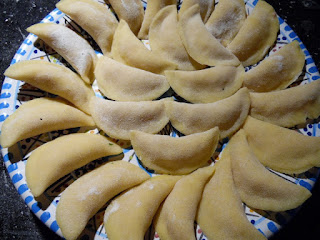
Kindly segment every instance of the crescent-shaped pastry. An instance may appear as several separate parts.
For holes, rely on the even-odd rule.
[[[111,51],[111,48],[113,36],[116,28],[118,24],[118,21],[105,4],[101,4],[95,1],[91,0],[63,0],[56,4],[57,8],[69,16],[86,31],[89,33],[96,42],[104,54],[108,56]]]
[[[247,205],[254,208],[259,209],[273,211],[286,211],[297,207],[307,200],[311,195],[310,191],[303,187],[290,182],[268,171],[259,161],[249,147],[244,130],[239,130],[232,138],[228,144],[230,144],[230,154],[232,169],[232,173],[235,185],[242,201]]]
[[[93,72],[96,64],[97,57],[93,49],[86,40],[70,29],[65,26],[60,25],[52,23],[39,23],[27,28],[27,31],[36,35],[40,38],[52,48],[68,62],[79,74],[84,81],[89,84],[94,81],[94,76]]]
[[[196,4],[198,4],[200,9],[200,14],[201,18],[204,23],[208,20],[215,7],[215,0],[184,0],[181,5],[180,7],[179,16],[181,16],[191,7]]]
[[[261,233],[248,221],[239,195],[233,181],[228,144],[227,147],[223,150],[221,158],[215,165],[216,169],[214,175],[205,187],[202,196],[198,209],[196,220],[205,235],[208,239],[227,240],[231,240],[235,239],[240,240],[246,240],[250,239],[261,240],[266,240],[266,237]],[[230,221],[232,218],[232,227],[230,227]]]
[[[180,15],[179,19],[178,28],[181,39],[188,53],[194,60],[203,65],[213,66],[220,65],[227,65],[238,66],[240,63],[236,56],[230,51],[223,46],[206,28],[200,16],[200,10],[199,5],[194,5]]]
[[[178,31],[178,17],[176,5],[170,5],[160,10],[154,18],[150,26],[149,33],[149,43],[153,52],[155,52],[160,55],[177,65],[177,69],[182,70],[192,70],[201,69],[206,66],[201,65],[192,59],[188,54],[180,38]]]
[[[257,4],[250,15],[246,19],[238,33],[233,40],[227,47],[242,62],[243,66],[247,66],[255,64],[263,58],[269,49],[274,43],[276,40],[279,29],[279,22],[275,11],[272,6],[263,0],[259,0]]]
[[[66,102],[60,99],[39,98],[27,102],[22,105],[11,115],[5,120],[2,126],[0,140],[1,138],[1,146],[7,148],[11,146],[20,140],[32,137],[47,132],[83,126],[96,126],[92,118],[79,110],[71,106]],[[23,124],[16,124],[19,122],[23,122]]]
[[[241,65],[239,67],[227,66],[221,65],[214,67],[196,71],[166,71],[165,75],[170,85],[175,92],[180,96],[186,100],[193,103],[211,103],[228,97],[232,95],[239,90],[242,85],[243,81],[244,69]]]
[[[297,79],[300,75],[304,66],[305,62],[305,56],[299,45],[299,41],[293,41],[283,47],[275,53],[271,55],[261,62],[259,65],[245,73],[243,85],[251,91],[256,92],[267,92],[275,90],[281,90],[286,88]]]
[[[89,219],[105,204],[112,198],[123,191],[141,183],[151,177],[146,172],[137,166],[124,161],[117,161],[108,163],[82,176],[65,189],[62,194],[56,210],[56,219],[64,237],[68,240],[76,240],[85,227]]]
[[[214,167],[210,166],[210,167],[201,168],[190,174],[185,176],[177,182],[169,195],[165,200],[155,219],[155,229],[161,239],[180,240],[180,239],[189,240],[195,240],[194,223],[198,205],[200,201],[204,187],[208,180],[212,175],[214,171]]]
[[[109,0],[109,2],[117,15],[119,19],[123,19],[124,20],[128,23],[131,30],[135,35],[137,35],[139,31],[144,18],[144,9],[141,0],[120,0],[122,1],[116,0]]]
[[[94,160],[99,158],[122,153],[122,148],[108,140],[106,137],[97,134],[81,133],[77,133],[75,134],[65,135],[47,143],[39,147],[33,151],[27,161],[26,168],[26,180],[33,195],[36,197],[40,196],[45,190],[48,187],[60,178]]]
[[[81,110],[89,114],[90,114],[89,102],[94,93],[91,87],[83,82],[81,78],[76,74],[72,71],[66,67],[57,64],[39,60],[28,60],[24,61],[18,62],[12,65],[5,71],[4,75],[13,79],[20,80],[32,85],[42,90],[58,95],[72,103]]]
[[[158,173],[171,174],[177,175],[189,173],[198,168],[206,165],[208,161],[214,152],[217,146],[219,138],[219,129],[216,127],[207,131],[178,138],[162,135],[154,135],[138,131],[131,131],[131,143],[137,156],[146,167],[154,170]]]
[[[177,1],[175,0],[149,0],[147,3],[147,5],[144,17],[140,30],[138,34],[138,38],[143,39],[148,39],[149,29],[150,25],[153,20],[153,19],[160,10],[166,6],[171,5],[175,5],[176,10],[177,8]]]
[[[156,74],[139,69],[135,68],[125,65],[105,56],[99,58],[96,69],[95,70],[95,74],[100,91],[106,96],[111,99],[119,101],[145,101],[152,100],[158,98],[163,94],[170,88],[169,84],[164,76]]]
[[[139,240],[144,239],[144,235],[151,224],[152,220],[160,205],[171,191],[175,184],[180,178],[179,176],[169,176],[163,175],[161,176],[156,176],[129,190],[114,199],[106,209],[104,217],[104,224],[108,238],[115,240],[122,240],[126,239],[135,240]]]
[[[310,83],[283,90],[265,93],[250,93],[251,105],[250,115],[255,118],[281,126],[286,127],[292,127],[298,124],[305,123],[307,118],[314,119],[318,118],[320,114],[320,81],[315,81]]]
[[[131,102],[119,102],[106,100],[96,97],[91,99],[92,116],[97,126],[110,136],[117,139],[130,140],[130,130],[137,130],[149,133],[157,133],[164,128],[169,121],[169,119],[166,115],[165,110],[164,101],[153,101]]]
[[[158,74],[163,74],[163,71],[168,70],[176,69],[176,65],[170,62],[166,59],[160,55],[155,52],[148,50],[140,40],[133,34],[128,25],[124,20],[120,20],[120,21],[114,35],[113,43],[111,53],[113,59],[117,61],[133,67],[137,68]]]
[[[205,131],[217,126],[219,127],[221,139],[231,135],[237,131],[243,123],[248,115],[250,107],[250,99],[248,90],[246,88],[242,88],[235,94],[230,97],[213,103],[201,104],[192,104],[177,102],[174,101],[165,103],[166,111],[168,117],[174,128],[175,128],[180,132],[186,135]]]
[[[289,174],[298,174],[306,171],[315,166],[320,168],[320,137],[312,137],[303,135],[293,130],[290,130],[273,124],[258,120],[248,116],[248,117],[243,127],[247,136],[247,140],[252,151],[263,165],[277,171]]]
[[[234,38],[242,26],[246,18],[246,13],[245,4],[243,0],[220,0],[218,4],[208,20],[205,25],[207,29],[216,39],[220,41],[223,46],[227,46]]]

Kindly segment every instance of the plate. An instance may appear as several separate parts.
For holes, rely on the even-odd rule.
[[[60,193],[77,178],[87,172],[95,168],[109,159],[102,159],[94,161],[64,177],[54,184],[49,187],[39,198],[35,198],[31,193],[25,179],[25,164],[32,150],[46,142],[66,134],[77,132],[86,131],[86,129],[78,128],[51,132],[21,141],[9,149],[3,148],[1,150],[6,168],[14,185],[26,204],[36,216],[54,232],[61,236],[63,236],[55,218],[55,210],[60,197]],[[22,104],[26,101],[39,97],[48,96],[48,93],[42,91],[22,82],[13,80],[9,78],[5,78],[1,91],[0,106],[0,128],[5,119],[10,115]],[[11,64],[24,60],[39,60],[48,61],[69,66],[55,51],[41,41],[34,34],[29,34],[17,51],[11,62]],[[279,230],[288,220],[294,216],[298,209],[278,213],[263,211],[256,212],[245,206],[245,212],[250,222],[260,231],[266,236],[269,237]],[[316,80],[320,78],[319,73],[309,53],[299,38],[289,26],[279,17],[280,25],[280,34],[278,35],[277,42],[270,54],[289,42],[295,40],[299,41],[301,47],[305,54],[306,64],[303,75],[299,82],[302,84]],[[104,210],[100,210],[89,222],[80,238],[87,239],[108,239],[102,225]],[[41,22],[51,22],[59,24],[67,25],[87,39],[94,46],[96,46],[94,42],[89,35],[73,22],[58,9],[54,9],[51,13],[44,18]],[[319,174],[318,170],[314,168],[302,175],[291,177],[281,174],[284,177],[311,190]],[[306,127],[298,129],[302,134],[310,136],[316,136],[320,137],[320,123],[314,124],[310,123]],[[128,148],[124,148],[124,159],[143,168],[137,159],[132,149]],[[146,235],[146,239],[160,239],[151,227]],[[258,0],[247,0],[246,5],[247,11],[250,13]],[[197,239],[206,239],[198,225],[196,231]],[[174,137],[175,133],[169,126],[162,131],[165,134],[171,133]],[[92,84],[97,96],[102,97],[98,90],[97,84]],[[119,141],[119,144],[125,147],[126,142]],[[220,151],[224,147],[220,146]],[[152,171],[148,173],[152,176]],[[248,70],[253,66],[246,68]],[[146,5],[145,1],[141,1]]]

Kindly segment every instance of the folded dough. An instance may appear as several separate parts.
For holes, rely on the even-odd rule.
[[[196,4],[198,4],[200,8],[200,14],[201,18],[204,23],[207,22],[208,19],[213,11],[215,7],[215,0],[184,0],[181,5],[180,7],[179,16],[181,16],[185,12],[191,7]]]
[[[94,75],[93,73],[97,59],[95,52],[88,42],[80,36],[75,32],[65,26],[52,23],[39,23],[27,28],[27,31],[36,35],[40,38],[52,48],[68,62],[79,74],[84,81],[89,84],[94,81]]]
[[[144,235],[151,224],[153,218],[161,203],[171,191],[175,184],[180,178],[179,176],[169,176],[163,175],[161,176],[156,176],[129,190],[114,199],[106,209],[104,217],[104,224],[108,238],[115,240],[122,240],[126,239],[135,240],[139,240],[144,239]]]
[[[38,147],[37,149],[33,151],[27,161],[26,168],[26,179],[28,186],[35,197],[40,196],[49,186],[62,177],[76,169],[79,168],[92,161],[99,158],[122,153],[122,148],[110,141],[106,137],[97,134],[81,133],[74,133],[76,134],[65,135]]]
[[[57,8],[69,16],[86,31],[91,35],[105,55],[109,55],[111,48],[112,41],[115,30],[118,24],[118,21],[105,4],[101,4],[93,0],[62,0],[56,4]]]
[[[274,211],[284,211],[295,208],[299,206],[308,199],[311,195],[310,191],[303,187],[290,182],[268,171],[259,161],[249,147],[244,130],[239,130],[232,138],[228,144],[230,144],[230,154],[232,169],[232,173],[235,185],[242,201],[250,207],[258,209]]]
[[[198,205],[202,195],[203,189],[208,180],[212,175],[214,171],[214,167],[210,166],[210,167],[201,168],[190,174],[183,177],[177,182],[169,195],[165,200],[162,207],[159,210],[154,223],[156,231],[162,240],[181,240],[179,239],[188,240],[195,240],[194,223]]]
[[[158,74],[163,74],[164,70],[169,70],[176,69],[176,65],[165,58],[159,54],[153,51],[151,51],[133,34],[128,25],[124,20],[120,20],[120,21],[114,35],[112,48],[111,53],[113,59],[124,64],[137,68]]]
[[[11,115],[5,120],[2,126],[0,139],[1,141],[1,146],[7,148],[13,145],[20,140],[32,137],[47,132],[83,126],[96,126],[92,118],[74,107],[70,106],[66,101],[59,99],[39,98],[27,102],[22,105]],[[22,124],[16,124],[18,123],[24,123]]]
[[[184,13],[180,15],[178,24],[179,34],[184,45],[189,55],[195,60],[199,63],[203,65],[213,66],[220,65],[227,65],[238,66],[240,63],[236,56],[232,52],[227,49],[213,36],[211,34],[206,28],[200,16],[200,9],[198,3],[188,9]]]
[[[223,46],[227,46],[231,42],[238,32],[242,26],[246,18],[246,13],[245,4],[243,0],[219,0],[219,2],[215,8],[215,9],[206,23],[205,26],[210,33],[218,40],[220,41]]]
[[[171,174],[176,175],[187,174],[200,167],[205,166],[217,147],[219,136],[219,129],[216,127],[207,131],[178,138],[162,135],[154,135],[138,131],[131,131],[131,142],[137,156],[146,167],[154,170],[158,173]]]
[[[119,19],[123,19],[124,20],[129,24],[130,28],[135,35],[137,35],[139,31],[144,18],[144,10],[143,6],[142,1],[138,0],[120,0],[122,1],[116,0],[109,0],[109,2],[117,15]]]
[[[150,176],[143,170],[137,166],[124,161],[118,161],[107,163],[82,176],[65,189],[62,194],[56,209],[56,219],[64,237],[68,240],[76,240],[85,227],[89,219],[94,216],[99,209],[111,199],[118,194],[127,189],[133,187],[150,178]]]
[[[61,97],[66,99],[80,109],[88,114],[90,114],[89,102],[94,93],[92,89],[89,85],[84,83],[80,77],[72,71],[66,67],[57,64],[39,60],[27,60],[25,61],[18,62],[12,65],[5,71],[4,75],[14,79],[23,81],[32,85],[40,89],[60,96]]]
[[[249,116],[248,117],[243,127],[245,131],[249,145],[255,155],[263,165],[280,172],[291,174],[298,174],[306,171],[315,166],[320,168],[320,137],[312,137],[303,135],[293,130],[288,129],[262,121],[256,119]]]
[[[188,54],[180,38],[178,31],[178,17],[176,5],[170,5],[162,9],[155,15],[153,20],[150,26],[149,33],[149,43],[153,52],[155,52],[160,55],[177,65],[177,69],[182,70],[192,70],[201,69],[205,67],[192,59]]]
[[[166,6],[171,5],[175,5],[176,10],[177,8],[177,1],[175,0],[148,0],[146,9],[143,21],[141,27],[139,31],[138,36],[141,39],[148,39],[149,29],[150,25],[153,20],[155,16],[160,10]]]
[[[232,53],[236,55],[241,62],[242,62],[243,66],[247,66],[255,64],[263,58],[267,52],[277,39],[278,32],[280,27],[276,12],[273,7],[263,0],[259,0],[252,12],[247,18],[238,33],[232,41],[227,47]]]
[[[283,90],[264,93],[250,93],[251,105],[250,115],[255,118],[278,125],[284,127],[294,127],[295,125],[305,123],[307,118],[312,119],[318,118],[320,114],[320,80]]]
[[[130,102],[119,102],[106,100],[96,97],[91,99],[92,116],[98,127],[110,136],[117,139],[130,140],[130,130],[137,130],[150,133],[157,133],[165,127],[169,120],[165,113],[164,101],[152,101]]]
[[[275,90],[281,90],[286,88],[297,79],[300,75],[304,66],[305,62],[305,56],[299,45],[299,42],[296,40],[284,46],[279,50],[265,59],[261,61],[259,65],[245,73],[243,85],[247,87],[250,91],[257,92],[267,92]]]
[[[244,69],[241,65],[237,67],[231,66],[226,66],[220,65],[218,66],[196,71],[166,71],[165,75],[170,85],[175,92],[183,98],[188,101],[194,103],[211,103],[228,97],[232,95],[239,90],[241,86],[243,81]]]
[[[205,235],[208,239],[223,240],[249,240],[247,239],[263,240],[268,239],[254,227],[248,220],[246,215],[239,195],[233,181],[229,152],[229,144],[223,151],[221,158],[216,164],[216,169],[213,176],[204,189],[198,210],[196,220]]]
[[[248,90],[246,88],[242,88],[235,94],[225,99],[213,103],[199,104],[191,104],[172,101],[165,102],[166,112],[173,127],[183,134],[191,134],[208,130],[214,127],[219,127],[221,139],[231,135],[237,131],[243,123],[248,115],[250,107],[250,99]]]
[[[161,75],[156,74],[139,69],[128,66],[125,65],[105,56],[99,58],[97,66],[95,70],[95,74],[100,91],[106,96],[111,99],[121,101],[146,101],[155,99],[159,97],[167,91],[170,87],[165,77]]]

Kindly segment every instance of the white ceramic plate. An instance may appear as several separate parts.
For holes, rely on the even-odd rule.
[[[53,231],[62,236],[61,232],[55,218],[55,209],[60,197],[60,193],[78,177],[100,165],[100,164],[109,159],[97,160],[83,167],[64,177],[48,188],[42,196],[36,199],[31,193],[25,179],[25,163],[32,150],[46,142],[62,135],[86,130],[77,128],[72,129],[57,131],[37,136],[21,141],[9,149],[1,148],[4,161],[10,176],[17,190],[27,205],[37,217]],[[5,78],[2,88],[0,102],[0,126],[2,126],[3,121],[17,109],[24,102],[39,97],[46,96],[49,94],[26,84],[9,78]],[[45,44],[34,35],[30,34],[24,41],[13,58],[11,64],[24,60],[31,60],[35,59],[63,64],[69,66],[56,52]],[[257,213],[245,207],[246,214],[250,222],[267,237],[272,235],[296,213],[297,209],[279,213],[261,211]],[[279,17],[280,25],[280,32],[275,47],[270,52],[275,51],[285,44],[294,40],[298,40],[303,51],[306,57],[306,64],[305,71],[302,78],[302,84],[316,80],[320,78],[318,71],[309,53],[299,38],[287,24]],[[102,222],[104,211],[102,208],[89,222],[80,239],[107,239]],[[81,29],[58,9],[54,9],[49,15],[44,18],[41,22],[51,22],[59,24],[67,24],[84,37],[94,46],[94,42],[86,32]],[[319,170],[314,168],[304,174],[294,178],[281,174],[284,177],[311,190],[319,174]],[[310,124],[300,130],[303,134],[311,136],[320,136],[320,123]],[[131,162],[143,168],[137,159],[133,150],[124,148],[124,152],[125,156],[123,160]],[[245,5],[249,14],[258,0],[247,0]],[[151,228],[146,235],[146,239],[160,239]],[[198,225],[196,231],[197,239],[206,239]],[[167,134],[176,135],[169,126],[162,131]],[[97,90],[97,85],[95,83],[93,87],[96,91],[97,96],[101,96]],[[125,147],[126,142],[119,142],[119,144]],[[147,1],[142,1],[145,6]]]

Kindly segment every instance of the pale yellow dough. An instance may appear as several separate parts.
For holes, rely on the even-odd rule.
[[[166,115],[165,110],[164,101],[153,101],[131,102],[119,102],[106,100],[96,97],[91,99],[92,116],[98,127],[110,136],[117,139],[130,140],[130,130],[137,130],[150,133],[157,133],[164,128],[169,121],[169,119]]]
[[[57,130],[72,128],[83,126],[96,126],[92,118],[79,110],[71,106],[66,101],[59,99],[39,98],[27,102],[22,105],[11,115],[5,120],[2,126],[0,139],[1,141],[1,146],[7,148],[13,145],[20,140],[28,138],[44,133]]]
[[[122,148],[110,141],[105,137],[101,135],[85,133],[74,133],[76,134],[65,135],[43,145],[33,151],[27,161],[26,168],[26,179],[28,186],[35,197],[40,196],[49,186],[62,177],[76,169],[94,160],[99,158],[122,153]]]
[[[177,10],[176,5],[170,5],[160,10],[154,18],[150,26],[149,33],[149,43],[153,52],[154,52],[177,65],[177,69],[182,70],[192,70],[201,69],[206,66],[201,65],[192,59],[188,54],[180,38],[178,31],[178,27]]]
[[[124,20],[120,20],[120,21],[114,35],[113,43],[111,53],[113,59],[126,65],[144,70],[158,74],[163,74],[164,70],[169,70],[176,69],[176,65],[157,53],[153,51],[151,51],[133,34],[128,25]]]
[[[299,45],[299,41],[294,41],[282,47],[282,48],[275,53],[271,55],[264,60],[256,67],[246,72],[244,76],[244,81],[243,85],[247,87],[250,91],[257,92],[266,92],[285,89],[299,77],[303,69],[305,62],[305,56]]]
[[[245,131],[249,145],[252,150],[261,163],[266,166],[277,171],[289,174],[298,174],[306,171],[315,166],[320,168],[320,137],[312,137],[303,135],[293,130],[290,130],[273,124],[258,120],[248,116],[243,128]]]
[[[243,0],[220,0],[218,4],[208,20],[205,25],[207,29],[216,39],[220,41],[223,46],[227,46],[231,42],[238,32],[242,26],[246,18],[246,13],[245,4]]]
[[[230,97],[213,103],[201,104],[192,104],[177,102],[166,102],[165,104],[167,116],[168,116],[174,128],[175,128],[180,132],[186,135],[205,131],[217,126],[220,131],[220,139],[230,136],[238,130],[245,120],[248,115],[250,107],[250,99],[248,90],[246,88],[242,88],[235,94]]]
[[[218,66],[196,71],[166,71],[165,75],[170,85],[175,92],[180,96],[186,100],[193,103],[211,103],[229,97],[238,91],[242,85],[243,81],[244,69],[241,65],[239,67],[229,66],[222,66]]]
[[[80,77],[68,68],[61,65],[40,60],[28,60],[24,61],[18,62],[12,65],[5,71],[4,75],[13,79],[20,80],[32,85],[42,90],[58,95],[72,103],[81,110],[90,115],[90,111],[89,102],[94,93],[90,86],[84,83]]]
[[[276,212],[289,210],[298,207],[308,199],[311,195],[310,191],[303,187],[290,182],[268,171],[259,161],[249,147],[244,130],[239,130],[232,138],[228,144],[230,144],[230,154],[232,169],[232,173],[236,188],[240,195],[241,200],[247,205],[252,208],[272,211],[276,211]]]
[[[138,37],[141,39],[148,39],[150,25],[153,20],[155,16],[160,10],[166,6],[170,5],[174,5],[177,10],[177,1],[175,0],[148,0],[146,9],[142,25],[138,34]]]
[[[230,158],[228,150],[230,150],[228,145],[222,152],[222,156],[216,165],[216,169],[214,175],[204,189],[198,209],[196,220],[205,235],[208,239],[223,240],[235,240],[233,239],[242,240],[266,240],[267,238],[261,233],[248,221],[239,195],[233,181]]]
[[[208,19],[213,11],[215,7],[215,0],[184,0],[181,5],[180,7],[179,16],[180,16],[186,12],[189,8],[196,4],[198,4],[200,8],[200,14],[201,18],[204,23],[207,22]]]
[[[68,240],[76,240],[85,227],[89,219],[95,215],[98,210],[112,198],[123,191],[143,182],[151,177],[142,169],[130,163],[123,161],[117,161],[108,163],[82,176],[65,189],[62,194],[56,210],[56,219],[64,237]]]
[[[52,23],[39,23],[27,28],[27,31],[36,35],[46,43],[52,48],[68,62],[79,74],[84,81],[88,84],[94,82],[94,76],[93,72],[97,61],[97,57],[93,49],[85,39],[80,36],[75,32],[65,26],[60,25]]]
[[[210,166],[210,167],[201,168],[190,174],[185,176],[177,182],[169,195],[165,200],[155,219],[155,230],[159,235],[161,240],[195,240],[194,223],[198,205],[202,195],[203,189],[208,180],[212,175],[214,171],[214,167]]]
[[[319,117],[320,113],[320,80],[283,90],[264,93],[250,93],[251,105],[250,115],[255,118],[281,126],[286,127],[292,127],[298,124],[305,123],[307,118],[311,119],[315,119]]]
[[[263,0],[259,0],[252,12],[247,18],[238,33],[232,41],[227,48],[233,52],[238,58],[242,63],[245,66],[253,65],[262,59],[270,48],[276,41],[279,29],[279,22],[275,11],[272,6]]]
[[[109,0],[109,2],[117,15],[119,19],[123,19],[124,20],[129,24],[130,28],[135,35],[137,35],[139,31],[144,18],[144,9],[141,0]]]
[[[104,224],[108,238],[111,240],[123,240],[127,239],[134,240],[139,240],[144,239],[144,235],[151,224],[153,218],[161,203],[171,191],[175,184],[180,178],[179,176],[169,176],[163,175],[161,176],[156,176],[129,190],[114,199],[106,209],[104,217]]]
[[[217,146],[219,138],[219,129],[216,127],[207,131],[178,138],[171,137],[166,135],[154,135],[138,131],[131,131],[131,142],[137,156],[146,167],[154,170],[158,173],[171,174],[177,175],[189,173],[198,168],[207,165],[210,158],[214,152]]]
[[[199,5],[194,5],[180,15],[179,20],[178,26],[179,34],[184,45],[188,53],[194,60],[203,65],[213,66],[220,65],[227,65],[238,66],[240,63],[236,56],[230,51],[223,46],[206,28],[200,16],[200,10]]]
[[[113,35],[118,24],[118,21],[105,4],[101,4],[93,0],[62,0],[56,4],[57,8],[69,16],[86,31],[89,33],[96,42],[102,51],[106,55],[110,54]]]
[[[99,58],[95,73],[100,91],[106,96],[111,99],[119,101],[146,101],[155,99],[159,97],[167,91],[170,87],[165,77],[161,75],[156,74],[139,69],[128,66],[125,65],[105,56]]]

